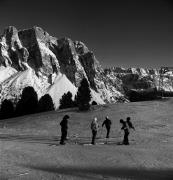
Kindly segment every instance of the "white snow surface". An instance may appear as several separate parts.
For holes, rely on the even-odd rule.
[[[98,103],[96,104],[105,104],[105,103],[101,97],[101,94],[98,93],[91,89],[91,94],[92,98],[91,99],[91,104],[93,100],[94,101]]]
[[[145,69],[143,68],[140,69],[141,75],[142,76],[147,76],[148,75]]]
[[[0,69],[0,83],[1,83],[10,77],[14,74],[18,72],[13,68],[11,67],[7,67],[1,66]]]
[[[138,74],[138,71],[136,70],[137,69],[132,67],[131,69],[133,74]]]
[[[25,71],[19,72],[10,77],[4,81],[2,82],[1,87],[1,100],[4,99],[14,99],[17,97],[19,97],[22,92],[23,89],[28,86],[32,86],[34,88],[38,95],[38,98],[40,98],[46,91],[49,85],[47,82],[47,80],[45,80],[42,78],[38,78],[35,74],[35,73],[32,69],[28,69]]]
[[[67,93],[69,90],[72,94],[74,99],[75,94],[77,93],[77,89],[70,81],[66,76],[66,75],[59,73],[55,79],[54,83],[47,92],[52,98],[54,102],[54,103],[56,110],[59,106],[60,105],[59,102],[64,93]]]

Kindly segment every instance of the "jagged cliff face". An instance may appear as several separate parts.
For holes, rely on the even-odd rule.
[[[76,41],[75,42],[68,38],[64,38],[58,39],[49,35],[49,34],[39,27],[34,27],[30,29],[20,30],[19,31],[14,27],[8,27],[0,38],[0,81],[1,85],[0,92],[0,102],[4,99],[11,99],[16,102],[19,98],[23,88],[27,86],[33,86],[37,92],[39,97],[47,93],[49,93],[52,97],[56,107],[58,108],[59,104],[59,98],[66,92],[70,90],[74,96],[80,83],[80,82],[83,77],[87,78],[90,85],[93,99],[99,103],[123,101],[126,101],[122,93],[122,80],[117,78],[113,79],[106,77],[104,71],[92,52],[82,42]]]
[[[131,90],[131,89],[142,90],[153,88],[159,89],[159,88],[165,91],[173,91],[173,70],[169,70],[161,75],[163,76],[161,77],[160,76],[160,69],[156,69],[138,68],[125,68],[117,67],[115,68],[105,69],[105,75],[111,79],[115,79],[117,78],[121,80],[122,82],[121,86],[125,92],[126,91]],[[161,80],[162,78],[163,77],[163,80]]]
[[[17,103],[22,91],[27,86],[32,86],[36,91],[39,98],[47,93],[51,95],[57,109],[59,105],[59,100],[64,93],[71,91],[74,97],[82,79],[84,77],[88,80],[91,89],[92,99],[93,100],[100,104],[111,102],[125,102],[129,101],[125,97],[126,91],[133,89],[143,89],[158,88],[160,75],[158,69],[130,68],[126,69],[121,67],[117,68],[103,69],[92,51],[87,48],[85,44],[79,41],[73,41],[68,38],[62,38],[58,39],[49,35],[49,34],[39,27],[34,27],[30,29],[20,30],[19,31],[14,27],[7,27],[0,38],[0,101],[6,99],[10,99]],[[164,74],[163,81],[161,88],[167,91],[173,91],[173,72],[169,71]]]

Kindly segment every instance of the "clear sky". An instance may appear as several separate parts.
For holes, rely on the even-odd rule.
[[[133,66],[140,67],[148,67],[173,66],[173,4],[172,0],[46,0],[0,0],[0,28],[1,34],[6,26],[12,25],[19,29],[25,29],[36,25],[41,27],[51,35],[60,38],[65,36],[75,40],[83,41],[95,54],[97,58],[104,67],[120,66],[129,67]]]

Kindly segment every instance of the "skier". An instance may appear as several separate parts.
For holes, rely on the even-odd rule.
[[[129,140],[128,139],[129,133],[129,129],[126,123],[123,119],[120,119],[120,123],[122,124],[121,130],[124,130],[124,135],[123,144],[125,145],[129,145]]]
[[[66,115],[62,118],[64,119],[60,122],[61,130],[61,137],[60,144],[63,145],[66,143],[63,141],[67,140],[67,136],[68,124],[68,119],[71,118],[67,115]]]
[[[112,122],[111,121],[107,115],[106,117],[103,123],[102,122],[102,127],[105,125],[107,132],[106,138],[109,138],[109,135]]]
[[[128,117],[127,117],[126,121],[128,126],[130,127],[128,128],[135,130],[135,129],[130,119],[132,118]]]
[[[99,126],[97,120],[97,118],[95,117],[91,124],[92,136],[92,140],[91,144],[95,145],[95,141],[97,133]]]

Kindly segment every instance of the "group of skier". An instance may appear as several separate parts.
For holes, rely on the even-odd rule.
[[[128,137],[130,133],[130,129],[136,130],[135,129],[129,117],[128,116],[125,122],[123,119],[120,119],[120,123],[122,124],[121,130],[125,131],[124,132],[124,136],[122,144],[127,145],[129,145],[129,141]],[[65,115],[60,123],[61,129],[61,137],[60,144],[63,145],[64,145],[66,140],[67,140],[68,123],[68,119],[71,118],[67,115]],[[95,142],[98,130],[99,130],[99,126],[98,121],[96,116],[91,123],[92,139],[91,144],[95,145]],[[105,125],[105,127],[107,131],[106,135],[106,139],[110,138],[109,137],[111,127],[112,123],[112,122],[107,115],[105,118],[105,119],[102,124],[102,129]]]

